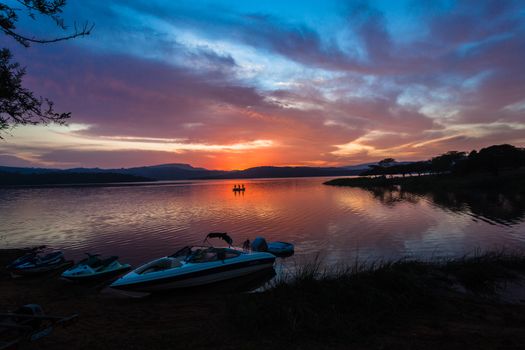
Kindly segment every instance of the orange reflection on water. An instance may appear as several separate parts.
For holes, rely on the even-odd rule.
[[[305,179],[272,179],[183,181],[160,185],[129,187],[24,189],[0,190],[0,207],[2,226],[2,239],[5,246],[14,247],[45,244],[65,250],[72,258],[80,258],[86,251],[119,256],[135,264],[160,256],[166,255],[185,245],[200,244],[208,231],[228,232],[237,244],[261,235],[270,240],[288,241],[295,243],[297,258],[308,257],[320,253],[330,262],[353,259],[356,255],[365,258],[394,258],[409,255],[427,256],[461,255],[476,248],[510,245],[525,248],[524,208],[514,198],[487,198],[484,204],[448,195],[443,198],[416,195],[394,191],[369,191],[353,188],[339,188],[322,185],[326,178],[309,178]],[[231,190],[235,184],[245,184],[245,193],[235,193]],[[492,210],[488,203],[502,203]]]

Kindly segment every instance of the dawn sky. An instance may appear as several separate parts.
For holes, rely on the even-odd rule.
[[[62,167],[123,167],[169,163],[186,163],[213,169],[238,169],[262,165],[296,165],[323,166],[356,164],[391,157],[401,160],[421,160],[451,150],[467,151],[503,142],[525,147],[525,1],[303,1],[154,1],[150,0],[106,1],[69,0],[64,16],[67,24],[90,22],[96,24],[91,36],[59,43],[24,48],[5,36],[0,37],[0,47],[9,47],[18,61],[27,68],[24,86],[54,101],[57,111],[73,113],[68,127],[18,127],[0,143],[0,165]],[[17,30],[46,38],[61,35],[51,21],[24,18]]]

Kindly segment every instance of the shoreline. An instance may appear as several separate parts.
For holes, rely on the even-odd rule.
[[[450,260],[433,261],[404,260],[346,267],[326,273],[319,261],[313,261],[299,270],[292,280],[276,280],[263,292],[243,293],[202,288],[200,293],[176,292],[136,299],[119,297],[95,287],[68,283],[57,279],[57,274],[31,278],[11,279],[6,275],[4,266],[24,250],[0,250],[0,307],[7,309],[29,303],[40,303],[47,313],[62,314],[79,313],[78,321],[65,329],[57,329],[52,335],[37,342],[39,349],[73,348],[80,349],[145,348],[153,349],[213,347],[223,349],[311,348],[316,347],[347,348],[351,345],[361,349],[384,347],[388,348],[425,347],[429,349],[518,347],[525,343],[525,254],[496,252]]]
[[[246,180],[291,180],[298,179],[296,180],[305,179],[324,179],[333,178],[330,176],[307,176],[303,177],[268,177],[246,178],[229,178],[225,179],[207,178],[184,179],[180,180],[155,180],[144,182],[124,182],[102,183],[89,183],[67,184],[53,184],[31,185],[4,185],[0,184],[0,189],[13,189],[48,188],[72,188],[79,187],[77,188],[92,187],[132,187],[155,186],[184,185],[191,184],[197,182],[213,182],[217,181],[221,182],[225,182],[233,180],[241,181]]]
[[[326,185],[345,187],[357,187],[366,189],[375,188],[395,188],[397,185],[401,190],[419,193],[426,193],[434,191],[461,191],[465,192],[470,191],[499,191],[513,193],[521,193],[525,194],[525,170],[518,170],[502,172],[498,177],[487,173],[478,173],[466,175],[444,174],[413,176],[404,177],[400,176],[389,178],[385,176],[346,178],[337,178],[323,183]]]

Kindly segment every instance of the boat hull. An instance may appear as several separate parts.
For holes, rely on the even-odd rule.
[[[274,258],[268,258],[264,259],[225,265],[208,269],[173,275],[147,281],[130,281],[127,283],[114,283],[111,288],[128,291],[141,292],[155,292],[176,289],[187,288],[206,285],[237,278],[252,274],[267,269],[272,268],[275,260]]]

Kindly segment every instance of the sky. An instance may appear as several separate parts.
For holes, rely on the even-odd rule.
[[[67,24],[90,22],[95,26],[90,36],[58,43],[23,47],[6,37],[0,37],[0,47],[9,47],[27,72],[24,85],[39,95],[53,99],[56,111],[73,113],[68,126],[26,126],[12,129],[0,144],[0,165],[19,166],[116,168],[167,163],[186,163],[211,169],[242,169],[260,165],[339,166],[376,161],[390,156],[398,160],[422,160],[451,150],[468,151],[503,142],[525,147],[525,1],[455,1],[449,0],[317,1],[135,0],[117,1],[69,0],[62,16]],[[18,32],[48,39],[63,34],[50,19],[21,17]]]

